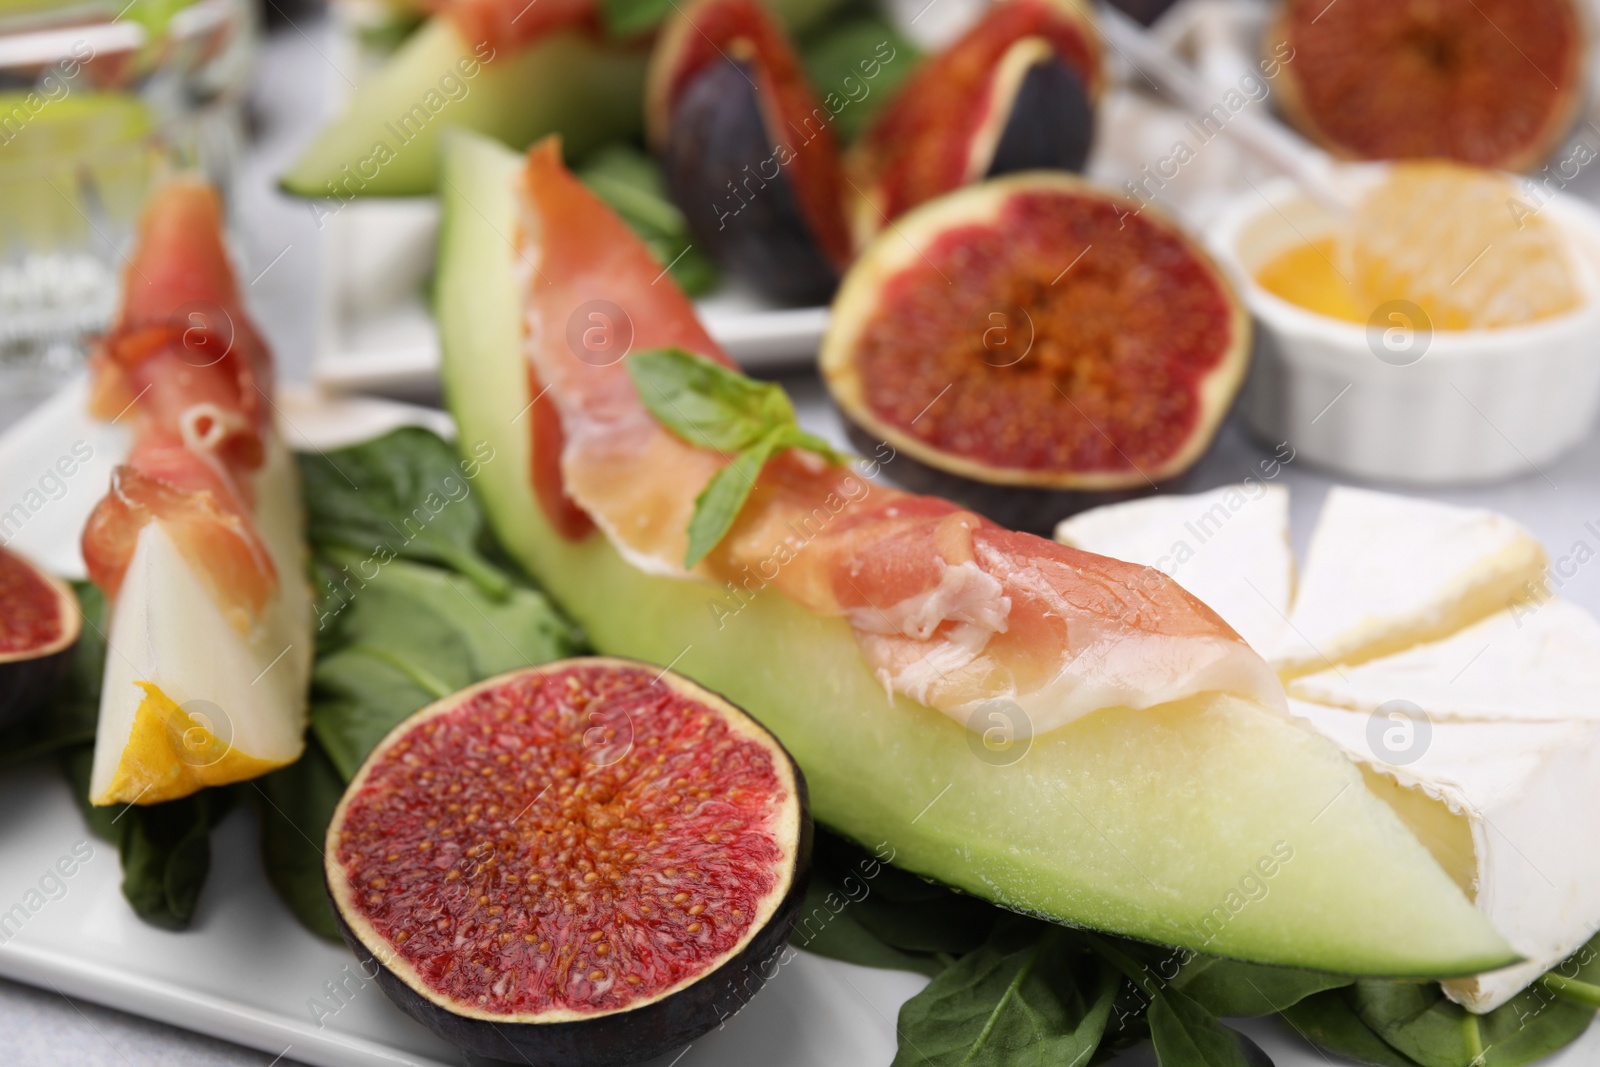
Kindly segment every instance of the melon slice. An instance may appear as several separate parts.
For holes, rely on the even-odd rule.
[[[299,196],[349,199],[356,196],[431,194],[436,182],[440,131],[447,126],[466,126],[511,144],[523,145],[554,130],[563,133],[575,151],[636,133],[642,122],[640,102],[648,50],[611,44],[586,30],[561,30],[516,51],[466,41],[451,19],[439,15],[415,32],[353,95],[343,112],[320,132],[280,180],[286,190]]]
[[[1369,713],[1390,700],[1406,700],[1418,706],[1433,720],[1560,721],[1600,719],[1600,624],[1587,611],[1567,601],[1553,599],[1542,604],[1527,603],[1496,614],[1437,641],[1416,645],[1387,657],[1295,678],[1288,686],[1292,697]]]
[[[1600,852],[1581,831],[1582,817],[1558,818],[1555,813],[1600,811],[1600,723],[1440,722],[1410,725],[1377,717],[1377,729],[1425,729],[1428,736],[1414,735],[1411,743],[1421,753],[1413,762],[1387,763],[1383,745],[1373,746],[1374,716],[1293,700],[1290,710],[1340,745],[1350,758],[1395,787],[1389,801],[1419,836],[1431,842],[1451,873],[1527,962],[1444,985],[1448,995],[1473,1011],[1489,1011],[1509,1000],[1540,975],[1579,948],[1600,925]]]
[[[258,530],[281,580],[264,613],[249,634],[240,632],[158,520],[143,528],[112,613],[90,791],[92,803],[154,803],[186,795],[202,787],[252,778],[298,759],[303,746],[307,690],[313,651],[311,590],[305,579],[298,480],[292,455],[275,436],[269,439],[267,460],[256,477]]]
[[[1313,536],[1286,634],[1269,657],[1282,675],[1289,677],[1371,659],[1448,634],[1523,600],[1544,574],[1547,556],[1538,541],[1524,528],[1504,516],[1488,511],[1338,486],[1329,493]]]
[[[1226,486],[1201,494],[1153,496],[1090,510],[1060,522],[1054,539],[1070,546],[1154,568],[1174,578],[1213,609],[1257,651],[1275,649],[1286,629],[1295,567],[1289,542],[1288,494],[1286,488],[1258,483]]]
[[[446,161],[439,303],[446,391],[464,440],[489,440],[505,460],[485,468],[479,483],[492,524],[507,549],[558,598],[604,652],[670,665],[751,710],[795,756],[810,785],[815,816],[855,839],[892,850],[897,864],[1009,907],[1114,932],[1236,957],[1355,974],[1454,975],[1513,963],[1502,940],[1396,814],[1363,787],[1359,770],[1326,742],[1282,715],[1236,697],[1210,693],[1146,710],[1105,709],[1037,738],[1016,761],[995,760],[977,735],[946,715],[901,696],[889,702],[843,618],[818,616],[771,590],[752,597],[732,619],[713,611],[719,587],[691,577],[647,574],[626,561],[603,535],[568,541],[557,534],[536,501],[526,431],[517,418],[534,400],[522,351],[521,284],[505,234],[515,232],[517,156],[481,138],[453,134]],[[1238,884],[1266,863],[1276,868],[1268,896],[1246,903]]]

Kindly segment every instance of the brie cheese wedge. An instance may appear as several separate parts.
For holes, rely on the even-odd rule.
[[[1554,599],[1541,603],[1527,602],[1493,615],[1444,638],[1377,659],[1299,677],[1287,684],[1291,697],[1370,713],[1391,700],[1406,700],[1418,706],[1432,720],[1533,721],[1554,722],[1600,718],[1600,625],[1587,611],[1567,601]]]
[[[1214,610],[1252,647],[1263,652],[1277,647],[1286,625],[1293,582],[1293,559],[1289,539],[1288,491],[1282,487],[1257,482],[1226,486],[1201,494],[1153,496],[1094,509],[1062,521],[1055,529],[1055,540],[1068,546],[1150,567],[1171,577]]]
[[[1526,962],[1499,971],[1443,983],[1446,994],[1474,1012],[1491,1012],[1585,943],[1600,925],[1600,849],[1588,848],[1600,810],[1600,623],[1581,607],[1548,595],[1543,549],[1523,527],[1495,513],[1354,489],[1336,488],[1328,495],[1286,623],[1258,645],[1285,678],[1295,719],[1333,741],[1361,768],[1368,788],[1388,804]],[[1063,522],[1057,539],[1111,556],[1160,566],[1160,553],[1174,560],[1188,514],[1211,495],[1157,498],[1100,508]],[[1259,542],[1227,551],[1195,551],[1170,572],[1251,640],[1258,640],[1231,616],[1234,589],[1272,589],[1292,565]]]
[[[1547,560],[1543,547],[1527,530],[1504,516],[1488,511],[1338,486],[1329,493],[1309,547],[1306,564],[1285,635],[1268,657],[1282,675],[1290,677],[1372,659],[1444,636],[1524,600],[1543,576]]]
[[[1600,850],[1574,844],[1587,838],[1583,823],[1600,810],[1600,722],[1468,722],[1413,719],[1402,713],[1366,714],[1291,699],[1290,711],[1340,746],[1363,770],[1370,786],[1389,803],[1526,962],[1497,971],[1444,983],[1446,994],[1473,1011],[1485,1012],[1501,1005],[1585,943],[1600,923]]]

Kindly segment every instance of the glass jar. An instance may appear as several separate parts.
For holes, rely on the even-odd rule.
[[[251,0],[143,0],[77,3],[0,0],[0,405],[14,409],[51,391],[81,365],[94,339],[115,309],[141,206],[153,185],[176,169],[199,169],[227,195],[243,144],[242,101],[257,34]]]

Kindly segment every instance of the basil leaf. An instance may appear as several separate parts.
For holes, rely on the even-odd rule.
[[[590,154],[576,170],[577,176],[625,221],[688,296],[697,296],[713,288],[718,280],[718,270],[709,256],[693,244],[685,216],[672,200],[661,167],[652,157],[629,144],[613,143]]]
[[[794,408],[780,385],[754,380],[711,360],[675,347],[635,353],[625,363],[642,401],[658,421],[691,445],[727,453],[739,451],[771,437],[776,431],[796,426]]]
[[[709,359],[675,348],[663,348],[636,354],[625,363],[643,404],[667,429],[693,446],[716,450],[731,462],[716,473],[696,498],[696,508],[689,525],[686,566],[692,568],[728,533],[768,458],[788,448],[804,448],[818,452],[834,463],[845,458],[820,438],[799,429],[792,403],[779,385],[754,381]]]
[[[345,788],[345,781],[315,738],[310,738],[300,761],[269,774],[254,783],[260,820],[262,859],[268,880],[299,921],[314,933],[338,941],[341,936],[332,913],[325,886],[323,846],[330,821]]]
[[[742,451],[731,462],[718,471],[696,498],[694,511],[688,529],[688,543],[685,566],[691,569],[722,540],[734,523],[767,460],[779,449],[775,435]]]
[[[297,455],[308,512],[308,536],[318,547],[339,546],[361,553],[369,569],[395,557],[447,566],[471,579],[483,592],[495,597],[505,596],[512,585],[509,577],[478,550],[486,526],[470,483],[482,464],[494,461],[493,449],[459,460],[450,446],[431,432],[407,426],[363,444],[330,453]]]
[[[1339,989],[1312,995],[1284,1011],[1281,1016],[1305,1039],[1314,1045],[1370,1067],[1417,1067],[1416,1062],[1392,1048],[1364,1022],[1351,1005],[1345,990]]]
[[[1205,956],[1196,956],[1183,963],[1171,983],[1215,1017],[1222,1018],[1271,1015],[1279,1013],[1311,995],[1325,990],[1348,986],[1352,979],[1323,973],[1248,963]]]
[[[902,1005],[897,1028],[901,1043],[892,1067],[1071,1067],[1086,1064],[1100,1043],[1119,983],[1116,971],[1095,956],[1075,949],[1072,935],[1061,929],[1031,923],[1031,941],[1014,948],[1005,943],[1019,932],[1014,925],[933,979],[928,987]]]

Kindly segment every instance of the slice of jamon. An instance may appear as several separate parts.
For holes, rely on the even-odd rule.
[[[134,408],[140,421],[217,457],[237,471],[260,467],[269,419],[271,368],[267,349],[243,309],[224,244],[222,207],[213,189],[202,181],[184,178],[171,181],[154,196],[143,217],[136,247],[124,278],[123,305],[117,320],[101,341],[94,356],[92,410],[100,418],[113,419]]]
[[[549,33],[568,28],[584,26],[598,29],[598,6],[593,0],[426,0],[429,9],[452,18],[465,41],[471,43],[486,42],[498,53],[523,48]]]
[[[1218,616],[1165,575],[1006,530],[945,500],[913,496],[867,482],[854,472],[793,451],[768,464],[729,537],[697,569],[704,576],[750,588],[770,584],[815,613],[847,617],[869,666],[888,688],[965,720],[981,703],[1001,697],[1017,700],[1041,733],[1102,707],[1149,707],[1206,690],[1236,691],[1281,708],[1283,691],[1267,666]],[[632,564],[651,573],[682,575],[687,526],[698,494],[729,459],[683,442],[660,425],[642,404],[618,352],[602,354],[571,342],[572,324],[597,307],[628,319],[633,351],[673,344],[733,366],[700,326],[689,303],[614,215],[563,168],[556,142],[546,140],[530,151],[520,187],[527,355],[549,392],[534,404],[535,418],[558,416],[565,440],[559,469],[566,497],[586,512]]]
[[[239,632],[246,633],[261,616],[276,589],[278,578],[272,559],[261,540],[242,495],[225,472],[175,439],[153,433],[141,436],[127,462],[114,470],[109,494],[95,507],[84,530],[82,548],[90,579],[115,600],[144,528],[158,521]]]

